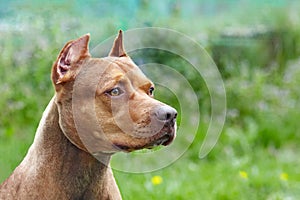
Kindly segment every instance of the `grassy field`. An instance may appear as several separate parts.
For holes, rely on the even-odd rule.
[[[299,2],[286,0],[263,3],[259,1],[231,1],[226,3],[219,1],[210,2],[198,1],[167,1],[161,4],[153,2],[132,0],[126,3],[122,1],[94,2],[77,1],[70,5],[65,2],[40,3],[31,1],[11,1],[7,4],[0,3],[0,114],[0,182],[4,181],[23,158],[32,142],[37,125],[44,109],[54,93],[50,79],[51,66],[59,51],[65,42],[88,32],[91,32],[91,48],[116,33],[118,29],[128,30],[139,27],[162,27],[174,29],[188,35],[205,47],[218,66],[224,81],[227,98],[227,113],[226,122],[219,140],[212,152],[202,159],[198,157],[200,147],[203,141],[210,113],[210,99],[204,81],[192,71],[187,71],[186,62],[165,52],[139,54],[135,55],[136,60],[142,59],[171,66],[185,76],[197,94],[201,113],[201,125],[198,130],[181,127],[188,132],[197,132],[196,137],[183,156],[167,167],[148,173],[129,173],[113,170],[124,199],[214,199],[229,200],[242,199],[295,200],[300,199],[300,144],[300,131],[299,127],[300,111],[300,92],[299,88],[300,78],[300,16],[298,11],[300,7]],[[175,98],[158,91],[158,98],[175,106],[179,106]],[[184,45],[173,41],[168,46],[184,49]],[[180,143],[185,138],[180,134],[176,142]],[[168,41],[155,41],[161,43]],[[258,27],[264,27],[263,31]]]

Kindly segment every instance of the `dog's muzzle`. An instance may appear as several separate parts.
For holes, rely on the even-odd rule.
[[[154,114],[157,120],[161,123],[163,123],[163,125],[161,129],[158,134],[159,134],[159,138],[154,141],[153,142],[153,143],[149,145],[150,148],[154,146],[161,145],[167,146],[168,145],[173,141],[176,135],[176,123],[177,111],[173,108],[169,106],[165,105],[157,107],[154,111]]]
[[[151,123],[153,123],[147,127],[152,127],[152,130],[148,130],[149,135],[143,135],[142,139],[144,139],[146,143],[144,144],[130,146],[122,144],[114,144],[118,149],[126,152],[130,152],[136,150],[143,149],[145,148],[150,149],[156,146],[162,145],[165,146],[169,145],[174,139],[176,136],[176,123],[177,111],[173,108],[169,106],[165,105],[159,105],[153,109],[150,115],[151,115]]]

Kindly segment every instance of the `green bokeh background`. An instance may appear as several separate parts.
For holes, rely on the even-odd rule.
[[[65,42],[89,32],[91,36],[91,48],[113,35],[120,29],[126,30],[145,27],[161,27],[173,29],[188,35],[203,46],[218,66],[224,82],[227,94],[227,118],[222,134],[213,151],[204,159],[198,159],[199,148],[202,143],[210,114],[210,101],[208,92],[204,82],[200,76],[193,72],[187,63],[179,57],[168,52],[150,51],[131,55],[136,61],[155,62],[173,67],[187,78],[198,96],[202,120],[194,141],[184,156],[168,167],[154,172],[142,174],[133,174],[115,171],[115,176],[124,199],[282,199],[300,199],[300,144],[300,128],[299,124],[300,112],[300,2],[295,0],[276,0],[272,1],[246,0],[216,0],[210,1],[198,0],[175,1],[171,0],[163,1],[134,0],[120,1],[5,1],[0,0],[0,7],[0,143],[0,182],[6,179],[23,158],[32,142],[37,125],[44,109],[54,93],[50,79],[51,65]],[[176,107],[180,106],[175,97],[161,89],[156,94],[158,98]],[[184,44],[174,41],[167,44],[171,48],[184,48]],[[153,184],[151,178],[159,175],[163,181],[159,184]]]

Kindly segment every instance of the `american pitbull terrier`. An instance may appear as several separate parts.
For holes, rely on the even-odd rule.
[[[176,117],[177,113],[175,109],[153,98],[154,85],[141,71],[134,63],[126,53],[123,47],[122,31],[120,31],[107,58],[92,58],[89,52],[88,44],[90,36],[88,34],[67,43],[63,48],[53,65],[51,78],[55,89],[55,94],[44,112],[36,133],[34,141],[23,161],[14,171],[11,176],[0,185],[0,199],[19,199],[23,200],[40,199],[122,199],[109,165],[111,156],[118,151],[129,152],[145,148],[151,148],[158,145],[169,145],[176,136]]]

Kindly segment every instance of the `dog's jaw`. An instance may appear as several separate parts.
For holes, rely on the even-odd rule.
[[[136,150],[145,149],[151,149],[157,146],[164,145],[162,146],[167,146],[171,144],[175,138],[176,136],[176,128],[177,128],[175,120],[177,119],[172,120],[174,121],[172,125],[166,125],[157,133],[151,136],[147,137],[139,137],[141,141],[142,142],[138,143],[139,145],[134,144],[114,143],[115,146],[120,150],[126,152],[131,152]]]

